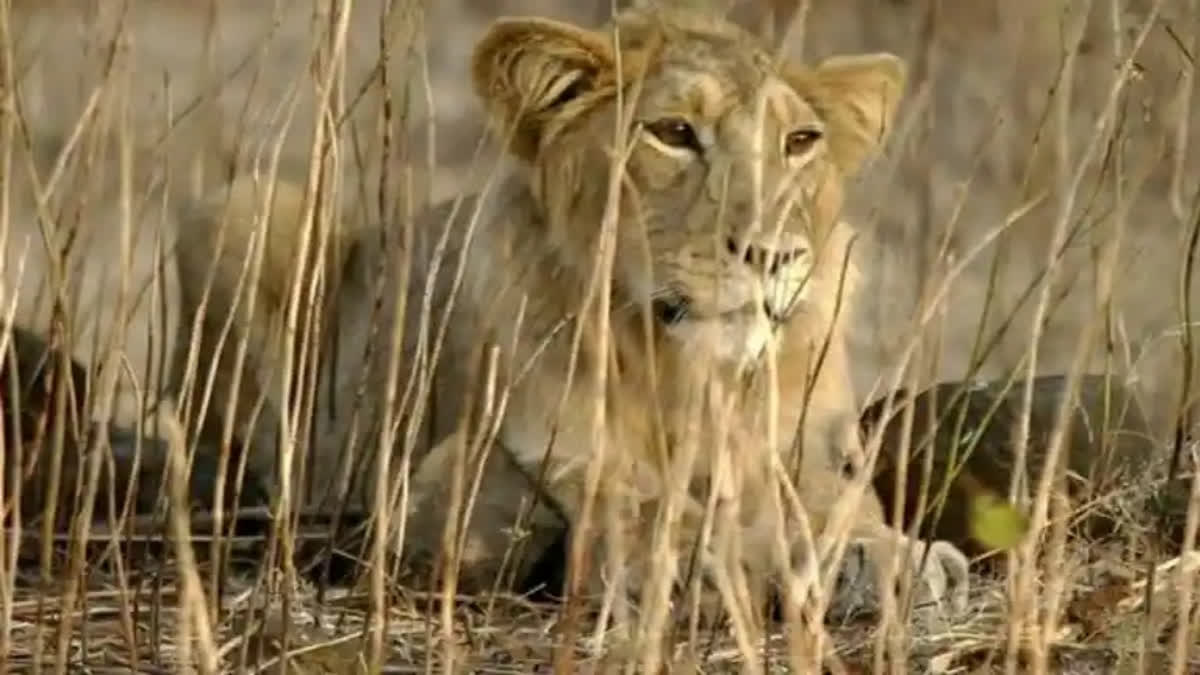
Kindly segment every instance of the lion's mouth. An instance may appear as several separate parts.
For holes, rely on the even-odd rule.
[[[679,324],[688,316],[689,302],[686,297],[678,296],[680,297],[663,298],[655,299],[652,304],[653,315],[663,324],[667,326],[673,326]]]
[[[689,299],[685,296],[674,296],[655,299],[652,304],[653,314],[657,320],[665,326],[675,326],[689,319],[704,318],[696,316],[692,309]],[[786,319],[786,315],[765,301],[761,306],[761,312],[773,323],[778,324]],[[746,314],[747,307],[740,307],[713,315],[709,318],[733,317]]]

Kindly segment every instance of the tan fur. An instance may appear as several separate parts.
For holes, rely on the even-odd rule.
[[[376,228],[340,232],[344,253],[329,266],[337,289],[327,311],[345,338],[323,352],[341,363],[324,374],[317,396],[314,499],[335,490],[336,462],[344,456],[372,304],[372,270],[385,259],[384,329],[368,373],[356,457],[378,446],[373,436],[388,394],[386,346],[397,292],[408,294],[398,400],[420,356],[419,316],[437,237],[450,226],[448,253],[430,288],[435,327],[453,289],[459,254],[465,252],[464,274],[430,391],[439,398],[415,443],[437,442],[413,483],[416,497],[448,491],[456,452],[502,452],[529,477],[545,475],[544,491],[574,527],[584,509],[590,463],[602,461],[595,514],[620,513],[635,587],[654,567],[658,511],[668,494],[681,488],[673,560],[684,560],[702,527],[706,486],[719,490],[734,527],[719,526],[717,542],[742,533],[739,553],[706,552],[710,567],[736,563],[762,577],[805,559],[778,560],[774,535],[783,531],[802,554],[801,528],[781,515],[770,494],[778,482],[774,466],[800,463],[798,493],[816,534],[823,530],[833,504],[849,483],[841,468],[861,452],[837,307],[843,316],[853,299],[854,268],[841,277],[850,228],[839,220],[844,184],[883,140],[903,87],[904,65],[890,54],[835,58],[815,67],[775,63],[755,38],[721,18],[697,12],[635,8],[616,18],[623,49],[618,59],[609,30],[593,31],[543,19],[499,19],[477,46],[472,72],[478,94],[516,165],[489,194],[432,210],[416,224],[411,247],[412,283],[399,287],[401,253],[384,251]],[[603,227],[611,160],[627,149],[613,147],[618,91],[634,100],[627,164],[620,179],[609,312],[598,314],[599,296],[583,311]],[[222,217],[214,199],[185,223],[191,246],[181,247],[184,299],[200,298],[204,268],[217,263],[217,317],[224,319],[240,257],[231,260],[211,248]],[[258,300],[271,317],[282,313],[278,288],[295,266],[287,265],[297,229],[293,206],[276,204]],[[853,534],[867,544],[877,562],[909,541],[884,526],[878,501],[869,490],[855,511]],[[965,594],[965,559],[954,548],[939,542],[925,574],[935,587],[949,570]],[[498,377],[493,406],[503,400],[504,414],[489,446],[485,377],[489,345],[495,348]],[[238,319],[236,331],[250,335],[255,356],[275,353],[267,319]],[[269,367],[249,384],[265,391],[268,411],[279,410],[277,376]],[[274,421],[252,429],[240,411],[236,432],[265,443],[278,426]],[[561,408],[576,328],[582,336],[570,389]],[[670,118],[688,121],[695,139],[671,134]],[[592,428],[599,390],[606,420],[599,437]],[[796,131],[820,132],[816,141],[790,143]],[[236,187],[233,211],[255,208]],[[246,216],[228,218],[244,242]],[[468,247],[465,234],[475,208],[480,214]],[[466,461],[466,481],[480,463],[478,453]],[[777,384],[777,415],[770,420],[772,385]],[[369,504],[367,480],[354,495]],[[219,383],[215,401],[230,397]]]

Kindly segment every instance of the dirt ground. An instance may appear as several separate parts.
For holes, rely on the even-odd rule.
[[[860,230],[858,254],[867,277],[851,350],[859,399],[871,400],[901,361],[916,317],[925,314],[922,288],[938,288],[953,269],[947,300],[929,315],[915,363],[923,380],[998,377],[1026,367],[1044,277],[1060,222],[1071,234],[1053,269],[1035,371],[1049,374],[1069,369],[1083,328],[1099,317],[1104,327],[1085,369],[1114,371],[1129,379],[1165,438],[1172,422],[1184,369],[1179,349],[1185,313],[1183,272],[1200,190],[1200,126],[1193,71],[1200,40],[1200,2],[1170,0],[1147,32],[1127,87],[1115,88],[1123,61],[1155,3],[1150,0],[1115,0],[1105,3],[1034,0],[815,0],[769,3],[781,13],[807,7],[803,28],[782,46],[791,58],[817,59],[835,53],[888,50],[910,60],[912,82],[888,151],[854,187],[849,216]],[[314,91],[310,70],[315,6],[311,0],[195,2],[172,0],[84,3],[71,0],[13,0],[10,51],[0,58],[18,74],[17,102],[23,118],[5,180],[3,302],[16,301],[16,323],[46,331],[51,309],[47,280],[66,273],[74,317],[72,350],[86,362],[114,331],[133,377],[123,385],[117,419],[132,420],[139,394],[151,396],[174,337],[176,291],[170,256],[177,200],[215,183],[227,148],[268,144],[283,126],[290,97],[297,97],[290,130],[280,150],[285,173],[301,176],[308,160]],[[433,157],[440,168],[417,182],[434,199],[456,194],[480,130],[467,70],[470,48],[492,18],[506,14],[534,14],[594,22],[608,3],[561,0],[435,0],[422,27],[403,11],[391,26],[380,21],[382,0],[355,1],[342,86],[346,102],[357,101],[343,125],[344,206],[349,218],[380,218],[369,189],[382,161],[374,138],[384,96],[378,85],[358,96],[379,61],[381,28],[395,44],[389,97],[412,121],[412,141],[403,147],[411,165]],[[84,133],[77,141],[84,161],[52,174],[57,152],[72,142],[74,128],[89,110],[104,133]],[[1104,303],[1105,258],[1119,236],[1112,297]],[[29,167],[55,179],[45,201],[36,198]],[[49,250],[69,247],[66,269],[56,271]],[[119,307],[121,284],[139,291],[133,306]],[[995,342],[972,373],[977,343]],[[740,9],[747,17],[773,11],[760,6]]]

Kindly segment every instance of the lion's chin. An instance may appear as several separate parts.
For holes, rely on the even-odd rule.
[[[667,337],[679,344],[680,348],[695,356],[698,363],[708,357],[720,364],[743,367],[761,359],[774,336],[771,322],[764,313],[756,311],[731,312],[709,317],[689,316],[676,322],[664,325],[663,330]]]

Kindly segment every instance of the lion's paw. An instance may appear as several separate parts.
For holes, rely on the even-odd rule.
[[[916,598],[918,603],[933,602],[944,614],[948,602],[951,614],[957,614],[966,610],[969,590],[969,564],[966,555],[958,548],[949,542],[940,540],[928,543],[917,540],[911,542],[909,559],[912,571],[916,574],[920,584]]]

